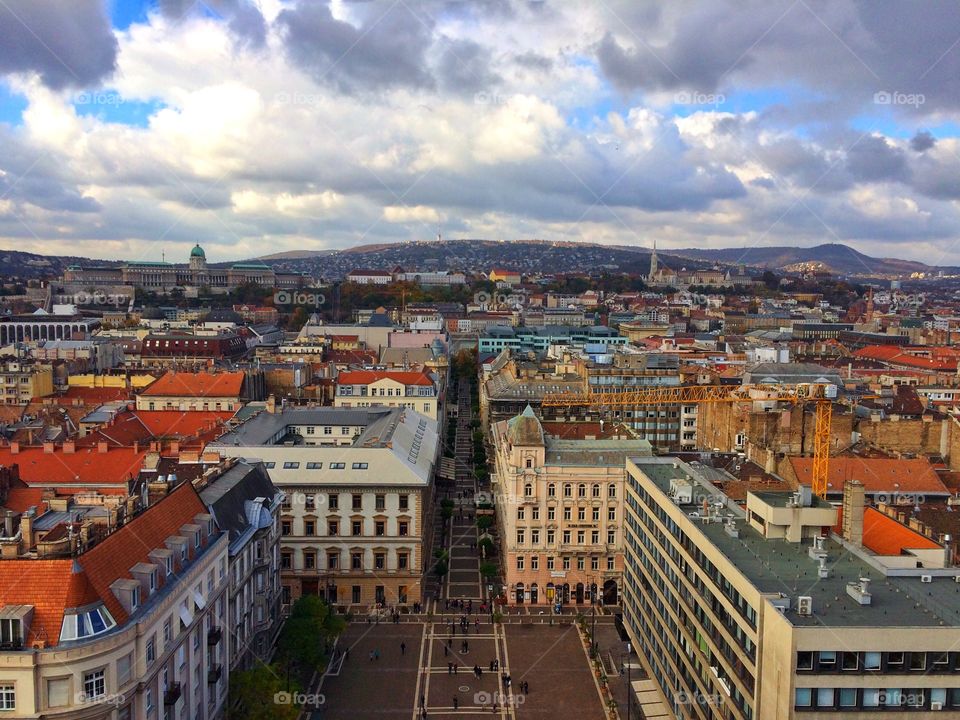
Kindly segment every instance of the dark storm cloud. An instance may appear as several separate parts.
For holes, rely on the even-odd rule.
[[[525,68],[545,72],[550,71],[554,65],[554,61],[550,58],[533,51],[528,51],[514,56],[513,61],[518,65]]]
[[[901,93],[921,96],[919,102],[892,103],[897,113],[916,114],[960,107],[960,48],[955,44],[960,26],[960,4],[949,2],[906,3],[899,1],[812,0],[808,2],[739,0],[714,0],[684,6],[682,11],[657,13],[645,9],[649,3],[632,0],[611,0],[609,31],[595,47],[601,70],[622,91],[688,88],[704,92],[726,89],[743,90],[790,84],[829,94],[835,111],[874,104],[874,93]]]
[[[858,139],[849,149],[847,153],[847,168],[855,179],[862,182],[876,182],[896,180],[904,180],[908,174],[904,151],[892,145],[883,137],[870,135]]]
[[[929,131],[918,131],[911,140],[910,143],[911,149],[916,152],[921,153],[933,147],[936,143],[936,139]]]
[[[488,90],[501,80],[490,68],[491,58],[490,51],[472,40],[456,40],[445,40],[440,43],[442,48],[436,72],[441,90],[455,94],[464,93],[473,93],[479,90]]]
[[[5,127],[0,125],[0,199],[11,201],[15,205],[29,204],[46,210],[58,212],[90,213],[100,209],[100,205],[95,199],[85,196],[60,175],[60,167],[55,158],[41,149],[29,147]]]
[[[344,91],[351,92],[397,86],[432,88],[435,84],[426,64],[426,51],[432,41],[432,20],[424,14],[419,14],[402,4],[370,6],[359,27],[334,18],[327,3],[307,2],[281,12],[276,21],[285,32],[287,49],[292,60],[309,72],[317,82],[332,83]]]
[[[163,15],[169,19],[176,20],[184,19],[188,16],[205,12],[212,12],[226,20],[232,32],[238,37],[256,46],[262,46],[266,37],[266,23],[260,11],[251,0],[207,0],[201,3],[194,0],[159,0],[159,6]]]
[[[115,70],[118,44],[113,34],[102,3],[95,0],[4,0],[0,5],[0,73],[37,72],[46,86],[55,89],[96,85]]]

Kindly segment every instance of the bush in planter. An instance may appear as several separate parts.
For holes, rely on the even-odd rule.
[[[496,577],[498,573],[498,569],[495,563],[488,562],[481,564],[480,568],[480,572],[482,576],[486,579],[490,579]]]
[[[495,552],[495,545],[492,540],[488,538],[484,538],[479,542],[478,547],[481,553],[481,556],[492,557]]]
[[[492,516],[486,515],[482,515],[477,517],[476,521],[477,527],[481,530],[486,530],[490,528],[493,524],[494,520]]]

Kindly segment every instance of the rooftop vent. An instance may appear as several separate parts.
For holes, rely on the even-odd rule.
[[[856,600],[859,604],[864,606],[872,604],[872,596],[869,591],[870,579],[865,577],[861,577],[858,582],[847,583],[846,589],[849,596]]]

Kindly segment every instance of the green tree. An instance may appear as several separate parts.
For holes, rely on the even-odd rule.
[[[332,640],[343,631],[345,624],[344,620],[333,612],[323,600],[314,595],[305,595],[296,601],[291,609],[291,614],[285,623],[277,644],[277,656],[287,672],[300,675],[307,679],[312,675],[313,671],[323,665],[326,659],[328,647],[332,644]]]
[[[301,709],[296,705],[283,701],[290,698],[287,694],[283,668],[262,664],[249,670],[232,672],[230,678],[227,716],[229,720],[297,720]]]
[[[492,516],[488,515],[479,515],[476,521],[477,527],[481,530],[486,530],[490,528],[493,524],[494,520]]]
[[[489,580],[497,576],[498,572],[497,564],[491,562],[487,562],[480,565],[480,572],[484,579]]]

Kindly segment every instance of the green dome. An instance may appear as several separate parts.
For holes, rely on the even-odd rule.
[[[205,258],[205,251],[201,248],[199,244],[196,244],[194,248],[191,250],[190,257],[198,257]]]

